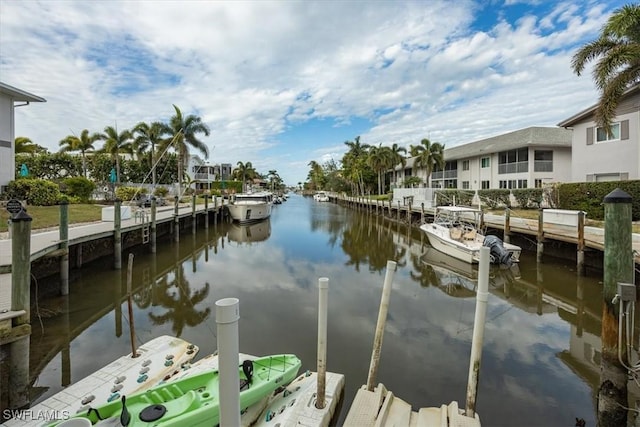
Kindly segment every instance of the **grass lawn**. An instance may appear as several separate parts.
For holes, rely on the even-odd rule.
[[[60,206],[27,206],[27,212],[33,219],[31,227],[34,229],[39,229],[58,226],[60,222]],[[97,221],[101,220],[102,206],[94,204],[69,204],[68,209],[69,223],[80,223]],[[9,213],[4,209],[0,209],[0,232],[4,232],[8,231],[8,225]]]

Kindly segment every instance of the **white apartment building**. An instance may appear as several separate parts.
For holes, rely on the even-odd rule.
[[[445,166],[443,170],[437,169],[432,172],[428,185],[433,188],[453,188],[473,190],[503,188],[507,189],[526,188],[539,188],[548,183],[557,182],[568,182],[571,177],[571,131],[562,128],[542,127],[531,127],[446,149],[444,152]],[[411,176],[419,176],[424,184],[426,180],[426,169],[415,167],[415,158],[410,158],[404,167],[397,165],[392,178],[392,186],[402,187],[405,179]]]
[[[45,99],[27,92],[4,83],[0,81],[0,193],[4,192],[9,182],[15,179],[15,120],[14,109],[18,107],[29,105],[30,102],[46,102]]]

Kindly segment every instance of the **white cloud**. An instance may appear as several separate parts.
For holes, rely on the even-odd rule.
[[[230,2],[172,1],[78,2],[74,1],[18,2],[0,0],[0,46],[2,54],[0,73],[2,81],[48,99],[46,104],[17,109],[16,133],[55,150],[58,141],[73,132],[102,130],[106,125],[131,126],[140,121],[167,120],[175,103],[186,113],[200,114],[213,132],[205,141],[213,151],[212,162],[251,161],[261,171],[276,168],[288,184],[305,180],[308,162],[329,153],[338,159],[344,151],[331,149],[343,142],[318,139],[316,146],[302,150],[307,157],[295,159],[279,139],[292,124],[302,126],[308,118],[333,118],[346,124],[356,115],[373,121],[373,128],[361,133],[363,142],[413,144],[428,136],[450,146],[533,125],[552,125],[590,105],[597,97],[588,74],[577,78],[570,69],[570,58],[577,45],[595,37],[611,8],[599,3],[561,2],[546,16],[525,15],[509,23],[504,14],[485,32],[474,30],[474,12],[482,7],[470,1],[390,2]]]

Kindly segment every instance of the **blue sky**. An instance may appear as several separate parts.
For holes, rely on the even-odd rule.
[[[580,77],[571,72],[570,61],[577,48],[596,37],[609,15],[625,3],[621,1],[470,0],[388,1],[116,1],[0,0],[0,81],[45,98],[47,102],[16,109],[16,136],[24,136],[55,151],[61,138],[86,130],[101,131],[109,124],[128,129],[141,121],[169,120],[175,103],[186,114],[198,114],[211,128],[211,136],[201,138],[210,149],[209,163],[251,162],[261,174],[275,169],[290,186],[306,180],[309,161],[341,160],[346,148],[344,142],[360,135],[362,143],[410,146],[425,138],[445,144],[447,148],[530,126],[552,126],[595,103],[598,97],[589,70]]]

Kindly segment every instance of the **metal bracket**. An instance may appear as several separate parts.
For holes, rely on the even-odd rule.
[[[622,283],[618,282],[617,287],[617,293],[621,301],[626,302],[636,302],[636,289],[634,284]]]

